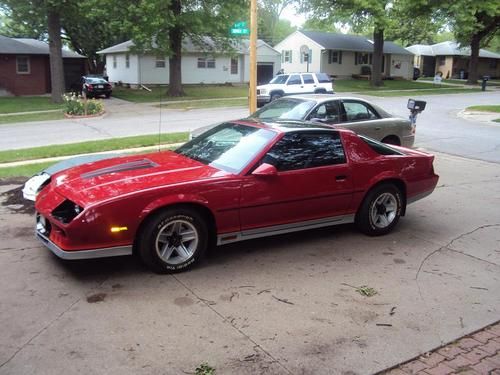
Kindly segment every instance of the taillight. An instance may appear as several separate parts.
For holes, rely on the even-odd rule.
[[[88,84],[87,87],[89,91],[92,91],[93,89],[93,85],[92,84]]]

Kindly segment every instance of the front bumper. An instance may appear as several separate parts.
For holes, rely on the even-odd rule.
[[[262,103],[266,103],[270,102],[270,96],[268,95],[257,95],[257,102]]]
[[[131,255],[132,253],[132,246],[125,246],[105,248],[83,250],[67,251],[59,247],[53,242],[43,233],[45,230],[40,223],[37,223],[36,232],[35,232],[38,239],[50,250],[57,256],[62,259],[69,260],[89,259],[109,257]]]

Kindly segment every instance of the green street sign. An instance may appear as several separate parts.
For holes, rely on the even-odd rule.
[[[247,23],[244,21],[239,21],[235,23],[234,23],[231,28],[230,31],[231,35],[247,35],[249,34],[249,30],[247,27]]]

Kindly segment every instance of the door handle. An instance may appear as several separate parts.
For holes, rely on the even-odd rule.
[[[337,175],[335,178],[336,181],[344,181],[346,180],[348,176],[346,175]]]
[[[305,86],[302,85],[299,87],[303,88]]]

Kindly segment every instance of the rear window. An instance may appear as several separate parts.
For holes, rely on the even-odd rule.
[[[323,73],[317,73],[316,75],[319,83],[327,83],[331,82],[331,80],[329,76],[327,74]]]
[[[404,155],[403,153],[397,150],[392,148],[385,144],[374,140],[370,138],[362,136],[359,136],[365,143],[369,145],[372,150],[381,155]]]
[[[108,83],[107,81],[102,78],[89,77],[85,79],[87,83],[96,84],[104,84]]]
[[[289,76],[290,75],[279,75],[275,77],[268,83],[273,84],[284,84],[287,80]]]

